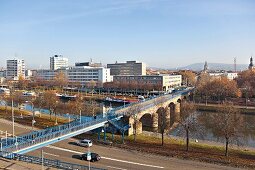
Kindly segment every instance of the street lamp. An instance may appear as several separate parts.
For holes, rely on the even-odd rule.
[[[126,97],[122,98],[124,99],[123,103],[124,101],[124,109],[125,107]]]
[[[58,125],[58,122],[56,108],[55,111],[55,125]],[[60,102],[56,101],[56,107],[58,107],[58,103]]]
[[[80,120],[80,124],[82,120],[81,117],[81,109],[79,112]]]
[[[70,128],[70,124],[71,118],[70,120],[70,115],[71,114],[67,113],[68,119],[68,128]]]
[[[12,134],[14,138],[15,134],[15,126],[14,122],[15,124],[14,119],[14,114],[13,101],[13,95],[12,98],[12,108],[11,106],[12,114],[12,130],[13,134]]]

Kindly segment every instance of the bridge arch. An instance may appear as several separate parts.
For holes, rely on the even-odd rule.
[[[151,113],[145,113],[140,117],[141,118],[137,120],[140,122],[141,122],[141,126],[142,130],[151,130],[153,126],[153,114]]]

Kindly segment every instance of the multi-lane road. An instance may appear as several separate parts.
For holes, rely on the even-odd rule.
[[[190,161],[173,158],[142,153],[135,151],[129,150],[125,150],[108,146],[93,145],[90,150],[99,154],[103,158],[97,162],[91,163],[91,166],[99,167],[107,169],[118,170],[160,170],[162,169],[167,170],[180,169],[184,170],[186,169],[192,170],[192,169],[196,170],[203,169],[207,170],[220,169],[231,170],[235,168],[211,164],[193,161]],[[87,161],[80,160],[79,157],[82,154],[88,151],[88,148],[81,147],[76,145],[74,145],[75,139],[68,139],[52,145],[42,148],[45,153],[44,157],[52,159],[56,159],[68,162],[85,165],[90,165]],[[0,120],[1,125],[0,130],[6,130],[11,132],[10,122]],[[21,125],[15,127],[17,134],[24,133],[32,129],[25,126]],[[26,154],[40,157],[41,149],[30,152]]]

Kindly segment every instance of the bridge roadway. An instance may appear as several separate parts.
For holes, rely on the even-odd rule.
[[[183,170],[212,170],[216,169],[221,170],[237,170],[238,168],[229,167],[212,164],[205,163],[194,161],[183,160],[169,157],[160,156],[129,150],[125,150],[113,147],[107,146],[93,145],[90,150],[99,154],[102,158],[99,162],[91,163],[91,165],[95,167],[99,167],[111,170],[166,170],[180,169]],[[72,144],[76,140],[71,138],[72,139],[67,139],[49,146],[43,147],[43,151],[52,155],[45,155],[46,158],[53,159],[57,159],[63,161],[70,162],[83,165],[88,165],[88,162],[77,159],[79,155],[87,151],[87,148],[83,148]],[[27,126],[19,125],[16,128],[17,134],[22,134],[25,132],[29,132],[31,128]],[[11,131],[10,122],[0,120],[1,125],[0,130],[4,130]],[[38,149],[26,154],[30,155],[40,157],[41,153],[41,149]]]
[[[159,102],[165,102],[169,100],[179,99],[181,96],[186,94],[193,90],[193,88],[189,88],[182,91],[179,91],[173,94],[168,94],[160,96],[159,97],[146,99],[145,101],[139,103],[131,104],[133,103],[123,106],[121,106],[114,109],[116,110],[115,112],[116,114],[120,114],[128,112],[130,106],[135,105],[139,105],[139,109],[141,110],[145,110],[149,108],[154,107],[157,102],[156,100],[160,98]]]
[[[106,117],[100,117],[95,120],[93,119],[89,122],[85,121],[82,119],[73,121],[73,122],[66,124],[48,128],[46,129],[31,132],[27,134],[16,137],[5,142],[1,142],[1,150],[14,153],[23,154],[40,148],[60,141],[70,138],[75,136],[103,126],[110,120],[118,119],[123,116],[132,104],[125,107],[121,107],[113,109]],[[173,95],[172,94],[160,96],[162,100],[159,100],[162,102],[178,97],[188,92],[193,89],[187,89],[178,92]],[[155,102],[156,98],[152,99],[149,99],[143,102],[139,103],[141,109],[145,109],[151,107],[153,107]],[[136,105],[138,104],[133,104]]]

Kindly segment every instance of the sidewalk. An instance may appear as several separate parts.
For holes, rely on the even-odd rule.
[[[40,170],[42,169],[41,165],[32,164],[19,161],[10,160],[2,158],[0,158],[0,169],[11,170]],[[45,170],[55,170],[57,169],[53,168],[44,167]]]
[[[234,105],[234,107],[241,109],[249,109],[247,110],[255,109],[255,107],[251,106],[238,105]],[[195,105],[200,106],[208,106],[219,107],[223,107],[219,104],[211,104],[199,103],[195,103]]]

